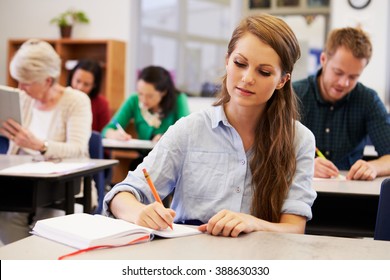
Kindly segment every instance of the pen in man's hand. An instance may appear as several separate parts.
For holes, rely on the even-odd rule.
[[[318,148],[316,148],[316,152],[318,156],[324,159],[326,159],[326,158]]]
[[[161,199],[150,177],[146,169],[144,167],[142,170],[144,174],[144,176],[149,186],[156,201],[162,204],[163,204]],[[173,230],[172,224],[168,226]]]

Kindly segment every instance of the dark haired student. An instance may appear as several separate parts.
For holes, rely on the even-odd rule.
[[[93,60],[80,60],[74,68],[70,72],[68,78],[67,84],[73,88],[81,91],[87,94],[91,101],[92,114],[93,118],[92,125],[92,130],[96,131],[101,132],[105,125],[109,122],[110,118],[110,113],[109,104],[106,98],[100,93],[102,77],[102,70],[98,62]]]
[[[105,127],[102,132],[103,137],[112,139],[123,140],[130,140],[132,136],[116,128],[118,124],[125,129],[133,119],[138,138],[144,140],[150,140],[157,141],[165,131],[179,119],[189,114],[189,109],[186,95],[177,90],[171,77],[169,72],[161,66],[148,66],[140,72],[137,83],[137,93],[132,94],[121,106],[110,121]]]

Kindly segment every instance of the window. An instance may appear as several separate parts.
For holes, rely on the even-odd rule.
[[[138,70],[149,65],[158,65],[164,67],[172,73],[177,87],[181,90],[193,95],[201,95],[203,88],[203,94],[207,95],[212,88],[218,84],[224,70],[224,58],[231,31],[230,0],[141,0],[139,51],[137,66]]]
[[[273,14],[280,14],[288,15],[295,14],[330,14],[330,0],[244,0],[244,8],[246,11],[246,13],[252,13],[265,12]]]
[[[224,61],[227,45],[231,35],[233,26],[238,22],[242,15],[261,12],[269,12],[283,18],[293,29],[300,43],[302,54],[294,69],[293,80],[304,78],[309,74],[314,73],[319,66],[319,55],[322,49],[327,32],[329,17],[329,0],[313,0],[287,1],[271,0],[265,1],[257,0],[193,0],[140,0],[138,52],[136,66],[138,70],[149,65],[158,65],[164,67],[172,73],[177,88],[191,95],[200,95],[207,96],[211,95],[219,85],[221,76],[225,73]]]

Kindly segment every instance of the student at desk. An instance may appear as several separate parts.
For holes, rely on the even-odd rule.
[[[125,132],[124,128],[126,128],[131,121],[134,121],[135,130],[138,139],[145,140],[150,140],[157,142],[170,126],[174,124],[176,121],[190,113],[186,94],[179,92],[176,88],[169,72],[162,67],[156,66],[150,66],[143,69],[138,76],[137,87],[137,93],[132,94],[121,106],[110,121],[105,127],[102,132],[102,137],[119,140],[130,140],[133,136]],[[131,155],[130,165],[124,167],[124,171],[130,170],[134,170],[148,152],[142,151],[138,151],[135,155]],[[117,177],[115,170],[113,178]],[[117,182],[123,178],[121,176]]]
[[[302,123],[314,133],[318,149],[327,157],[316,157],[315,162],[315,177],[329,178],[337,176],[340,170],[348,170],[347,179],[360,180],[372,180],[379,176],[385,176],[390,175],[390,121],[385,107],[375,91],[358,82],[360,76],[370,60],[372,53],[372,46],[369,38],[361,29],[348,27],[333,30],[329,35],[324,50],[321,54],[320,59],[322,67],[316,74],[293,84],[294,89],[301,102]],[[369,136],[379,155],[378,159],[367,161],[363,160],[363,152],[367,136]]]
[[[189,108],[186,95],[178,91],[175,87],[169,72],[162,67],[156,66],[150,66],[145,68],[140,72],[137,83],[137,93],[132,94],[122,105],[102,131],[102,136],[106,138],[121,140],[128,140],[133,137],[117,127],[126,128],[132,119],[134,120],[135,128],[139,139],[158,141],[163,133],[164,134],[169,127],[182,117],[189,115]]]
[[[0,124],[0,132],[10,140],[8,154],[26,154],[33,155],[34,159],[39,160],[54,158],[89,158],[88,144],[91,134],[91,127],[92,117],[90,100],[87,95],[70,87],[63,87],[58,82],[61,69],[61,59],[49,43],[35,39],[31,39],[23,43],[12,59],[10,65],[11,76],[18,81],[21,92],[21,104],[23,120],[23,126],[11,119]],[[10,212],[0,212],[0,239],[5,244],[29,236],[29,222],[30,218],[28,213]],[[59,211],[39,208],[33,221],[47,217]],[[95,191],[95,197],[91,200],[97,204]]]
[[[91,100],[92,114],[93,118],[92,125],[92,130],[96,131],[101,132],[105,125],[109,122],[110,118],[110,113],[109,104],[107,100],[100,92],[102,76],[102,71],[100,66],[98,62],[93,60],[80,60],[74,68],[70,72],[68,78],[67,84],[73,88],[81,91],[87,94]]]
[[[181,223],[191,222],[201,224],[200,229],[213,235],[236,236],[243,232],[266,231],[304,233],[306,222],[312,215],[310,210],[317,193],[310,187],[313,175],[315,146],[313,134],[298,121],[296,98],[292,91],[291,78],[294,64],[300,55],[299,44],[294,34],[287,24],[278,17],[264,14],[245,18],[234,31],[228,47],[225,61],[226,73],[223,78],[219,100],[211,108],[192,114],[173,125],[135,171],[130,172],[125,180],[114,187],[105,197],[103,213],[151,228],[167,228],[172,222]],[[170,210],[155,201],[143,174],[143,167],[148,170],[160,196],[164,198],[173,191],[175,192]]]

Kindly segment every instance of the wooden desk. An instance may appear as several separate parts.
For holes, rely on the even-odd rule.
[[[387,177],[380,177],[372,181],[339,181],[330,179],[328,180],[318,180],[314,179],[313,186],[316,191],[318,196],[312,208],[313,214],[313,219],[307,223],[306,232],[310,234],[318,234],[353,237],[373,237],[375,228],[377,210],[381,183]],[[342,172],[343,176],[348,172]]]
[[[13,211],[35,213],[37,208],[49,205],[56,201],[65,200],[64,210],[68,214],[74,213],[75,195],[79,193],[81,179],[84,178],[84,198],[83,200],[84,212],[91,213],[91,185],[92,175],[102,170],[109,168],[118,162],[114,160],[84,159],[66,159],[62,162],[91,162],[92,164],[79,169],[70,171],[66,173],[48,174],[0,174],[0,211]],[[0,155],[0,170],[6,168],[25,163],[32,162],[32,156],[10,155]]]
[[[355,239],[321,236],[262,232],[255,232],[248,234],[244,234],[236,238],[217,237],[206,234],[170,239],[156,239],[150,242],[118,248],[92,251],[68,258],[69,260],[84,259],[128,260],[132,259],[143,260],[231,260],[237,259],[246,260],[254,259],[275,260],[309,260],[314,259],[331,260],[386,259],[390,259],[390,242],[361,239]],[[76,249],[36,236],[31,236],[0,248],[0,260],[10,259],[31,260],[45,260],[56,259],[61,256],[72,252]]]

